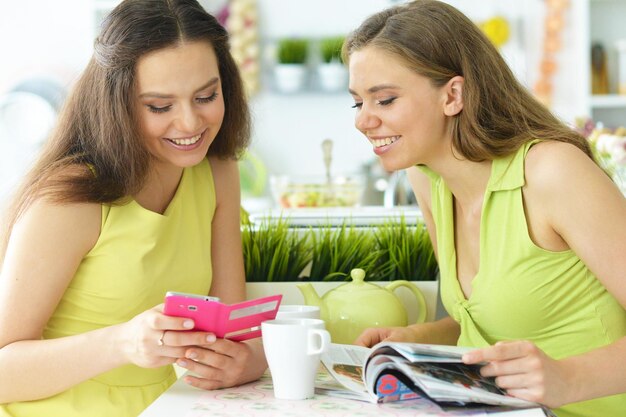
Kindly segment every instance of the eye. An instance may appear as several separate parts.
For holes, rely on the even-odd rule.
[[[360,109],[362,107],[363,103],[361,102],[357,102],[352,106],[351,107],[351,108]]]
[[[215,92],[209,96],[195,98],[197,102],[202,104],[211,102],[217,99],[219,93]]]
[[[376,103],[382,106],[386,106],[392,103],[396,100],[397,97],[392,97],[384,100],[380,100]]]
[[[159,107],[151,105],[146,105],[149,111],[155,113],[163,113],[169,111],[169,110],[171,107],[170,105],[161,107]]]

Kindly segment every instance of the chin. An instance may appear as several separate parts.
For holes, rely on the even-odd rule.
[[[409,168],[415,165],[415,164],[408,163],[403,161],[396,161],[386,160],[383,158],[381,158],[381,164],[385,171],[389,172],[393,172]]]

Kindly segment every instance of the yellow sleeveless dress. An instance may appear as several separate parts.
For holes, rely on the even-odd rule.
[[[572,250],[557,252],[545,250],[535,245],[529,236],[523,205],[522,187],[525,183],[524,174],[524,161],[528,150],[535,142],[530,142],[512,155],[493,161],[483,205],[480,229],[479,271],[472,282],[472,295],[466,300],[457,278],[454,237],[453,196],[442,179],[426,167],[420,167],[431,179],[432,212],[436,228],[441,284],[442,301],[450,316],[461,325],[461,333],[457,344],[462,346],[485,347],[504,340],[531,340],[552,358],[558,359],[583,353],[611,343],[626,335],[626,313],[622,307]],[[605,417],[623,417],[626,413],[626,393],[572,404],[553,410],[560,417],[600,416]]]
[[[101,234],[93,249],[85,256],[44,331],[44,338],[49,339],[73,335],[127,321],[142,312],[163,302],[164,295],[168,291],[208,294],[212,278],[211,255],[211,224],[215,208],[215,193],[210,165],[206,159],[198,165],[184,170],[178,189],[163,215],[145,209],[134,201],[122,206],[102,205]],[[176,377],[172,366],[150,369],[127,365],[102,374],[50,398],[35,401],[11,403],[0,406],[0,416],[23,417],[135,417],[173,383]]]

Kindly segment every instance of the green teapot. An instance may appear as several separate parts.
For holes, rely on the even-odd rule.
[[[419,313],[416,323],[423,323],[426,318],[426,304],[424,296],[420,289],[411,282],[404,280],[393,281],[388,285],[383,287],[364,281],[365,273],[364,269],[352,269],[351,274],[352,282],[341,285],[320,297],[310,283],[302,283],[297,285],[304,298],[305,304],[319,306],[321,319],[325,320],[326,328],[330,333],[333,343],[352,344],[365,328],[376,327],[407,326],[407,315],[406,310],[400,299],[392,292],[399,287],[407,287],[414,295],[417,303]]]

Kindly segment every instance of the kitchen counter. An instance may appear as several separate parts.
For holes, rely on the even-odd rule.
[[[274,398],[271,377],[266,373],[260,380],[238,387],[212,391],[205,391],[189,386],[180,379],[142,413],[139,417],[169,417],[173,416],[190,417],[247,417],[299,416],[303,417],[350,416],[370,417],[407,416],[421,416],[428,417],[453,415],[458,416],[468,415],[477,416],[486,414],[470,410],[452,413],[442,413],[435,405],[418,400],[403,401],[384,404],[375,404],[330,396],[321,389],[317,388],[315,398],[297,401],[289,400],[279,400]],[[508,412],[490,413],[491,417],[540,417],[544,414],[536,410],[517,410]],[[332,383],[332,377],[324,372],[318,372],[316,387],[327,387]]]

